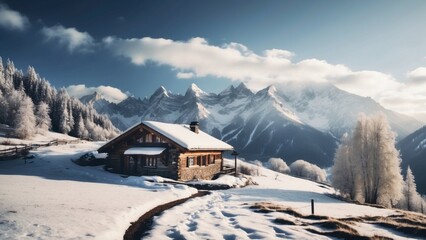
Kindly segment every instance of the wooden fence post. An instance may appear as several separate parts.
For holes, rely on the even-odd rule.
[[[311,199],[311,214],[314,215],[315,214],[314,211],[314,199]]]

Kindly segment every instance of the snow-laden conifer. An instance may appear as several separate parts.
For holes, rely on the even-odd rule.
[[[41,132],[45,132],[49,130],[51,127],[51,120],[49,115],[50,109],[48,105],[44,102],[40,102],[37,106],[36,113],[36,123],[37,131]]]
[[[30,98],[26,97],[24,97],[21,103],[16,116],[15,133],[18,137],[23,139],[31,137],[36,133],[35,122],[36,124],[36,119],[34,113],[34,107],[33,103]]]

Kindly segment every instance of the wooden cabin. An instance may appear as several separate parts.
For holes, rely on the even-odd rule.
[[[210,179],[223,170],[223,151],[233,151],[233,146],[215,138],[200,130],[198,122],[193,122],[189,125],[167,123],[151,121],[144,121],[127,130],[98,149],[98,153],[108,153],[107,162],[107,167],[111,168],[116,172],[131,175],[156,175],[173,179],[185,181],[196,179]]]

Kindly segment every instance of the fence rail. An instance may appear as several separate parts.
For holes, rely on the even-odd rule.
[[[40,143],[24,145],[16,146],[5,149],[1,149],[0,152],[0,159],[10,159],[27,155],[31,150],[35,150],[41,147],[46,147],[54,145],[64,145],[70,143],[77,143],[81,140],[69,140],[71,141],[63,140],[53,140],[51,141],[46,143],[38,144]]]

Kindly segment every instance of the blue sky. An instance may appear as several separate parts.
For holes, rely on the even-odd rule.
[[[57,88],[73,85],[85,84],[85,88],[76,89],[92,91],[101,85],[114,87],[139,97],[148,96],[161,85],[174,92],[183,93],[193,82],[207,92],[219,92],[231,84],[243,82],[255,90],[271,84],[279,85],[287,81],[310,81],[329,82],[346,91],[373,98],[389,108],[426,121],[426,1],[50,1],[0,0],[0,57],[12,59],[18,67],[24,69],[30,64]]]

